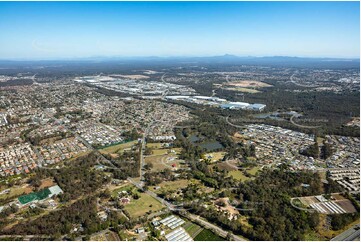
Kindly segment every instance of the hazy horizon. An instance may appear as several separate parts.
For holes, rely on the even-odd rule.
[[[227,54],[243,57],[252,56],[260,57],[281,56],[312,58],[359,58],[360,48],[359,2],[0,2],[0,27],[3,32],[0,41],[0,60],[58,60],[102,57],[103,58],[134,58],[154,56],[161,57],[198,57],[221,56]]]
[[[117,60],[134,60],[157,59],[190,59],[195,58],[193,59],[201,58],[199,59],[214,58],[221,58],[229,56],[236,58],[244,59],[249,58],[259,59],[266,58],[279,58],[302,59],[321,59],[332,60],[332,59],[344,61],[351,60],[360,60],[360,57],[346,57],[314,56],[308,57],[310,56],[282,56],[278,55],[260,56],[250,56],[252,55],[245,56],[229,54],[222,55],[213,55],[193,56],[187,55],[189,56],[155,56],[157,55],[149,56],[101,56],[102,55],[95,56],[73,57],[62,57],[56,58],[58,57],[40,58],[0,58],[0,61],[83,61],[87,61],[102,60],[106,61]]]

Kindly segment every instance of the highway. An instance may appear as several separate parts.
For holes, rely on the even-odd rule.
[[[229,122],[229,116],[227,116],[226,119],[227,124],[228,124],[234,127],[242,129],[246,127],[239,125],[237,125],[233,124]]]
[[[304,85],[299,83],[295,81],[293,80],[295,79],[293,79],[295,75],[297,72],[293,74],[290,76],[290,82],[291,82],[296,85],[301,87],[312,88],[316,87],[318,86],[308,85]]]
[[[311,126],[301,125],[294,122],[293,118],[298,117],[296,116],[300,116],[298,114],[294,114],[290,119],[290,121],[293,125],[303,128],[318,128],[322,126]]]

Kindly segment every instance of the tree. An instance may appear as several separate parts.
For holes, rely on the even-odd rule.
[[[332,146],[328,143],[324,141],[323,144],[321,151],[321,158],[326,159],[330,157],[331,155],[332,157],[333,151]]]
[[[228,232],[226,238],[227,241],[231,241],[233,236],[232,237],[232,233],[230,232]]]

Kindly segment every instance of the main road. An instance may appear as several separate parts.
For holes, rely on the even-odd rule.
[[[227,116],[226,119],[227,124],[228,124],[234,127],[242,129],[245,128],[244,126],[232,124],[229,120],[229,116]]]
[[[178,211],[180,215],[185,217],[201,225],[206,228],[213,230],[216,233],[222,237],[226,238],[228,234],[229,232],[235,241],[246,241],[246,239],[242,237],[235,235],[234,234],[219,227],[203,219],[199,216],[189,213],[186,209],[176,206],[160,197],[155,193],[151,191],[147,190],[144,190],[143,186],[139,183],[135,182],[132,178],[128,178],[128,181],[134,185],[139,189],[140,189],[157,200],[162,204],[166,206],[170,211]]]

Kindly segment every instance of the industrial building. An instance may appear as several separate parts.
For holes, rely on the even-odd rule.
[[[198,104],[203,105],[207,105],[212,106],[219,107],[223,109],[239,109],[255,111],[262,111],[264,110],[266,106],[265,104],[261,104],[255,103],[256,104],[251,104],[244,102],[230,102],[225,99],[217,98],[218,97],[197,96],[166,96],[165,99],[170,100],[179,100]]]

